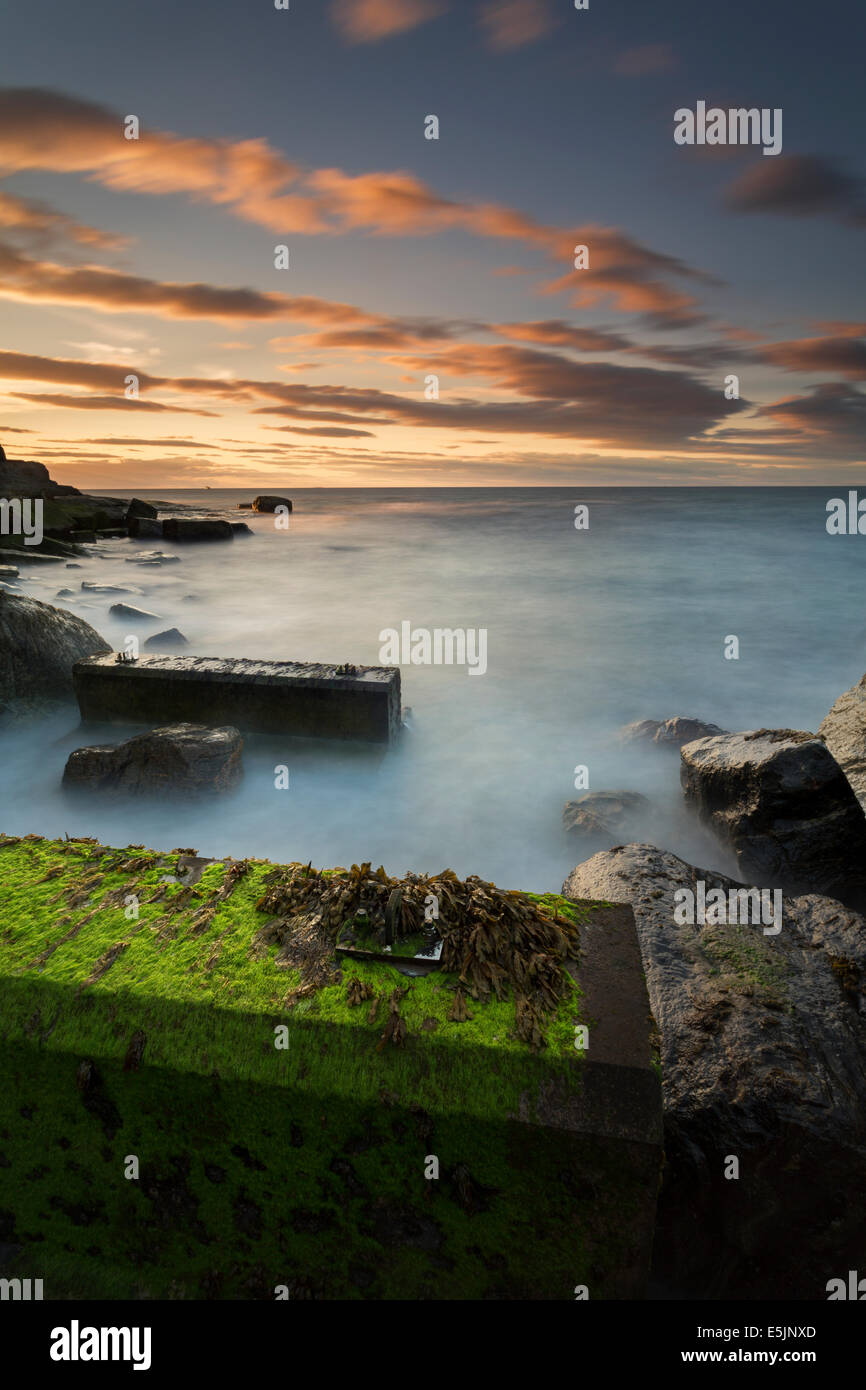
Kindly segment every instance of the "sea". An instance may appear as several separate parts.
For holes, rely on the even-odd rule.
[[[651,743],[623,744],[618,733],[630,721],[690,715],[734,731],[772,726],[815,730],[835,699],[866,671],[866,536],[828,534],[826,505],[850,486],[819,488],[477,488],[286,489],[295,506],[286,529],[270,516],[237,509],[265,489],[137,490],[164,513],[245,519],[253,533],[228,542],[192,544],[116,539],[89,546],[79,569],[22,567],[16,590],[80,615],[119,649],[131,627],[108,614],[112,602],[126,602],[155,613],[138,637],[177,626],[196,655],[380,665],[388,629],[459,629],[486,634],[486,670],[443,664],[401,666],[405,729],[390,749],[249,735],[245,740],[243,782],[237,792],[200,801],[71,794],[60,787],[68,752],[87,743],[117,742],[140,728],[80,725],[75,707],[36,722],[0,727],[1,830],[92,836],[104,842],[346,867],[367,861],[395,875],[451,869],[513,888],[555,892],[589,848],[562,827],[563,805],[587,791],[639,791],[650,801],[631,838],[655,844],[701,867],[734,873],[733,861],[682,805],[678,753]],[[178,555],[180,561],[146,569],[129,560],[152,549]],[[81,581],[129,587],[130,595],[87,593]]]

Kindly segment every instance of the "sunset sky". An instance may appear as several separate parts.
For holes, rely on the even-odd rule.
[[[581,12],[568,0],[291,0],[287,11],[266,0],[149,0],[144,6],[103,0],[7,6],[0,50],[0,440],[10,457],[42,459],[58,480],[88,487],[858,483],[866,452],[866,364],[864,6],[854,0],[738,0],[719,6],[688,0],[594,0]],[[774,158],[753,147],[675,145],[674,111],[697,104],[783,109],[783,151]],[[139,117],[140,140],[124,139],[124,117]],[[573,269],[575,245],[589,247],[589,269]],[[140,399],[123,398],[127,374],[139,376]],[[289,269],[274,268],[276,245],[289,246]],[[740,400],[724,399],[728,375],[738,375]],[[439,117],[439,140],[424,139],[427,116]],[[425,399],[425,377],[438,376],[439,400]]]

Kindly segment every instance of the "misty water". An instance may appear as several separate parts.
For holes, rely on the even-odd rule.
[[[118,539],[89,547],[80,569],[23,567],[15,590],[81,615],[118,648],[130,630],[141,637],[175,625],[189,638],[188,654],[379,665],[382,630],[390,627],[487,629],[487,671],[474,677],[458,666],[402,667],[403,706],[412,707],[408,726],[391,750],[246,736],[243,785],[231,795],[195,802],[64,793],[59,785],[68,752],[86,743],[118,741],[141,728],[80,726],[76,709],[0,730],[4,832],[94,836],[107,843],[196,848],[200,854],[344,865],[370,860],[394,874],[451,867],[462,876],[475,872],[506,887],[554,890],[587,852],[561,828],[562,805],[574,796],[574,768],[587,765],[590,790],[635,789],[654,803],[638,836],[706,868],[733,872],[733,862],[683,810],[675,751],[618,743],[618,727],[635,719],[692,715],[734,730],[774,726],[815,730],[834,700],[866,670],[866,624],[862,601],[866,543],[861,536],[828,536],[825,507],[838,489],[559,489],[291,490],[295,506],[289,530],[276,529],[273,517],[235,510],[257,490],[138,492],[199,514],[247,520],[255,535],[207,545]],[[152,610],[160,620],[135,629],[108,616],[117,600]],[[155,548],[181,558],[156,570],[126,563],[131,556]],[[136,589],[132,595],[80,593],[82,579]],[[575,530],[574,508],[589,504],[589,529]],[[290,768],[289,790],[273,785],[277,764]],[[739,660],[724,659],[725,638],[739,637]],[[61,586],[77,591],[73,599],[54,598]]]

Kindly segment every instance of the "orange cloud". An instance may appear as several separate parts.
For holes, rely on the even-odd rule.
[[[345,39],[352,43],[365,43],[378,41],[396,34],[406,32],[426,23],[442,14],[447,6],[438,0],[335,0],[331,7],[332,22]]]
[[[554,20],[548,0],[490,0],[481,9],[480,22],[490,47],[499,52],[510,51],[536,41],[550,33],[554,26]]]

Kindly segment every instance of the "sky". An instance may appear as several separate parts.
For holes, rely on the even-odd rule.
[[[41,459],[57,480],[88,488],[232,486],[857,485],[866,455],[866,362],[864,8],[858,0],[735,0],[718,7],[687,0],[591,0],[579,11],[572,0],[287,0],[149,0],[147,5],[48,0],[5,9],[0,52],[0,439],[9,457]],[[675,113],[706,108],[781,111],[781,151],[765,155],[761,143],[677,143]]]

